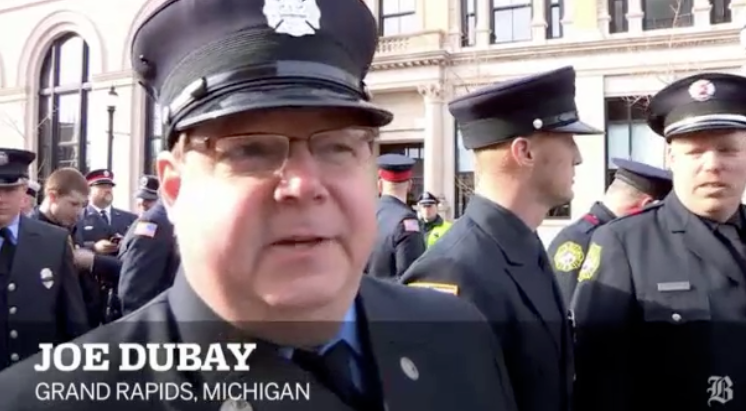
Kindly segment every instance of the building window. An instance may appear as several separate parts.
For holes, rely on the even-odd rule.
[[[380,0],[379,5],[379,28],[381,36],[391,36],[409,33],[413,32],[417,30],[416,13],[416,0]]]
[[[546,35],[546,39],[552,39],[561,38],[563,34],[563,30],[561,21],[563,16],[564,8],[564,0],[545,0],[546,20],[547,24]]]
[[[475,186],[474,173],[474,162],[473,153],[469,150],[465,149],[460,131],[457,126],[455,135],[456,141],[456,157],[455,161],[456,169],[454,187],[455,192],[454,217],[457,218],[462,215],[474,191]]]
[[[717,24],[728,23],[732,21],[730,6],[731,0],[710,0],[711,9],[710,12],[710,24]]]
[[[400,154],[411,158],[416,161],[413,171],[413,186],[408,195],[408,205],[415,206],[419,195],[423,193],[424,189],[424,143],[405,143],[403,144],[381,144],[379,151],[380,155],[389,154]]]
[[[492,0],[491,37],[492,43],[505,43],[532,40],[531,29],[532,9],[531,0]]]
[[[477,15],[476,10],[477,4],[477,0],[461,0],[461,13],[462,19],[461,23],[462,39],[462,46],[472,46],[476,44],[476,33]]]
[[[628,24],[626,16],[628,12],[628,0],[608,0],[608,9],[610,18],[609,25],[609,33],[620,33],[628,31]]]
[[[163,144],[162,140],[163,130],[161,119],[161,112],[160,107],[151,97],[146,97],[146,113],[145,136],[143,174],[156,174],[155,161],[159,152],[162,151]]]
[[[693,25],[693,17],[692,12],[693,0],[642,0],[644,16],[643,21],[643,30],[649,30],[664,29],[680,27],[688,27]]]
[[[88,157],[89,151],[93,151],[105,161],[108,141],[104,138],[99,139],[103,146],[89,150],[88,131],[87,121],[89,112],[88,98],[91,89],[89,67],[89,46],[80,36],[69,34],[55,40],[47,52],[43,63],[39,81],[39,122],[37,139],[38,155],[37,161],[38,178],[41,182],[59,167],[74,167],[84,173],[88,171],[91,165]],[[92,107],[93,111],[92,115],[104,116],[106,108]]]
[[[606,105],[606,186],[610,185],[617,167],[613,164],[612,159],[619,158],[637,161],[661,168],[665,168],[665,139],[659,136],[649,129],[646,122],[645,107],[648,97],[629,97],[625,98],[606,98]]]

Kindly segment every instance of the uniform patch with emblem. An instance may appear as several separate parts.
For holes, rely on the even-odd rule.
[[[570,272],[576,270],[581,267],[584,257],[584,253],[582,248],[579,244],[569,241],[560,245],[554,256],[553,261],[555,269],[561,272]]]
[[[403,220],[404,230],[410,232],[419,232],[420,230],[420,226],[419,222],[415,219],[406,219],[408,220]]]
[[[422,282],[415,282],[407,285],[413,287],[422,288],[426,288],[449,294],[458,295],[458,290],[459,290],[458,286],[451,284],[440,283]]]
[[[580,282],[592,279],[599,267],[600,263],[602,247],[598,244],[592,243],[589,248],[586,256],[579,273],[578,280]]]
[[[152,238],[155,236],[158,226],[157,224],[151,222],[139,221],[136,226],[133,233],[135,235],[148,237]]]

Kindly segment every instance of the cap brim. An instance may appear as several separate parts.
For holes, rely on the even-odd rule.
[[[421,201],[417,203],[420,205],[434,205],[438,204],[434,201]]]
[[[21,185],[24,184],[25,180],[21,179],[15,182],[10,183],[6,182],[1,179],[0,180],[0,187],[16,187]]]
[[[547,131],[558,133],[563,133],[579,135],[604,134],[604,132],[589,125],[588,125],[581,121],[577,121],[572,123],[559,127],[548,129]]]
[[[89,183],[90,186],[103,185],[107,185],[116,186],[116,185],[113,180],[107,179],[99,179]]]
[[[691,133],[703,131],[726,130],[742,130],[746,129],[746,125],[739,122],[717,120],[713,121],[703,121],[680,126],[664,134],[666,139],[673,137]]]
[[[139,192],[136,196],[137,198],[145,200],[152,201],[158,200],[159,196],[157,194],[149,192]]]
[[[371,127],[381,127],[391,123],[394,114],[348,93],[316,88],[305,85],[288,85],[284,84],[257,90],[241,90],[209,100],[189,112],[187,116],[176,123],[175,131],[180,131],[197,126],[205,122],[219,118],[252,111],[283,108],[322,108],[349,109],[358,112],[367,118]]]

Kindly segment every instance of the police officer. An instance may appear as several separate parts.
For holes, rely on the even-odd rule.
[[[27,190],[26,183],[28,166],[35,160],[36,155],[28,151],[0,148],[0,371],[37,352],[41,343],[59,344],[79,336],[89,330],[81,290],[73,265],[73,258],[66,231],[29,218],[21,213],[21,207]]]
[[[138,190],[135,196],[137,201],[138,213],[139,217],[140,217],[157,203],[159,197],[158,196],[159,183],[157,177],[153,175],[146,175],[141,178]]]
[[[668,141],[668,163],[672,172],[673,190],[662,202],[648,207],[639,213],[614,220],[595,231],[579,276],[579,282],[573,301],[577,330],[577,401],[579,410],[620,410],[703,409],[746,410],[746,386],[746,262],[742,253],[746,234],[745,207],[740,203],[746,181],[746,78],[734,74],[702,73],[676,81],[661,90],[650,100],[648,126]]]
[[[566,311],[544,248],[535,231],[550,209],[571,200],[574,168],[581,160],[573,135],[601,133],[580,121],[575,104],[575,71],[571,66],[549,72],[496,84],[452,101],[448,107],[461,128],[465,148],[474,151],[478,184],[464,214],[403,276],[403,282],[412,286],[429,288],[453,294],[473,302],[491,322],[506,351],[509,372],[520,411],[568,410],[570,406],[573,368],[571,340]],[[549,99],[537,100],[535,96],[553,96]]]
[[[429,247],[438,239],[450,228],[452,224],[441,217],[438,211],[439,200],[431,192],[426,192],[421,194],[418,200],[419,213],[423,224],[424,232],[424,236],[426,240],[426,246]]]
[[[110,170],[98,169],[85,174],[90,187],[89,203],[85,209],[81,218],[82,232],[83,238],[87,247],[99,253],[116,255],[118,242],[137,217],[135,214],[116,208],[112,206],[113,200],[114,175]]]
[[[412,170],[415,164],[414,159],[398,154],[386,154],[378,157],[378,189],[381,196],[378,205],[377,215],[378,227],[378,236],[373,252],[370,257],[366,272],[374,277],[385,279],[398,278],[425,250],[425,240],[416,213],[407,204],[407,195],[411,189]]]
[[[153,371],[149,365],[138,371],[119,371],[119,349],[110,350],[108,372],[34,372],[35,357],[0,378],[3,410],[132,410],[134,402],[110,399],[101,401],[38,401],[35,381],[51,381],[69,384],[89,381],[141,383],[171,382],[178,388],[191,382],[195,397],[135,401],[137,408],[151,411],[172,409],[210,411],[303,410],[514,410],[501,351],[482,316],[469,303],[428,291],[410,289],[362,275],[375,239],[375,191],[369,180],[378,128],[391,122],[392,114],[371,104],[362,82],[375,54],[378,32],[375,17],[363,1],[315,0],[302,1],[177,0],[164,3],[135,30],[132,58],[137,76],[166,109],[164,133],[168,152],[159,154],[160,193],[178,234],[182,263],[173,287],[136,312],[79,339],[77,343],[191,343],[224,349],[229,369],[236,364],[223,342],[254,342],[249,371]],[[296,398],[264,398],[249,391],[244,399],[208,398],[202,395],[204,385],[271,390],[270,381]],[[308,397],[298,391],[298,383],[312,392]],[[469,378],[453,370],[468,370]]]
[[[27,190],[26,195],[22,204],[22,214],[29,216],[34,210],[37,206],[37,197],[41,187],[38,182],[30,180],[27,183]]]
[[[85,248],[79,223],[77,225],[78,218],[85,205],[90,189],[85,178],[77,169],[66,167],[57,169],[46,178],[44,198],[40,206],[32,213],[30,217],[49,224],[57,226],[69,231],[73,247],[73,256],[82,290],[89,322],[92,327],[96,327],[106,321],[106,306],[108,295],[108,288],[102,285],[109,284],[115,284],[118,278],[121,265],[116,256],[95,253],[91,250]]]
[[[647,206],[663,199],[671,191],[671,178],[670,171],[657,168],[643,163],[622,159],[612,159],[613,163],[617,166],[617,171],[602,200],[595,203],[582,218],[561,230],[549,245],[548,254],[552,257],[553,267],[565,302],[568,307],[577,284],[577,276],[584,259],[591,236],[595,229],[618,217],[638,212]]]
[[[118,300],[122,307],[117,307],[124,316],[135,311],[171,286],[180,263],[173,225],[169,220],[165,206],[161,201],[157,201],[153,207],[145,212],[133,225],[122,240],[119,257],[122,262],[122,268],[119,279],[118,290]]]

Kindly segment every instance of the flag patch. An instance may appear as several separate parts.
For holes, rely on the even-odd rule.
[[[142,222],[138,222],[134,230],[134,235],[144,236],[149,237],[154,237],[158,227],[157,224],[150,222],[144,222],[140,221]]]
[[[403,221],[405,231],[415,232],[419,232],[420,231],[420,227],[419,222],[415,219],[408,219]]]

